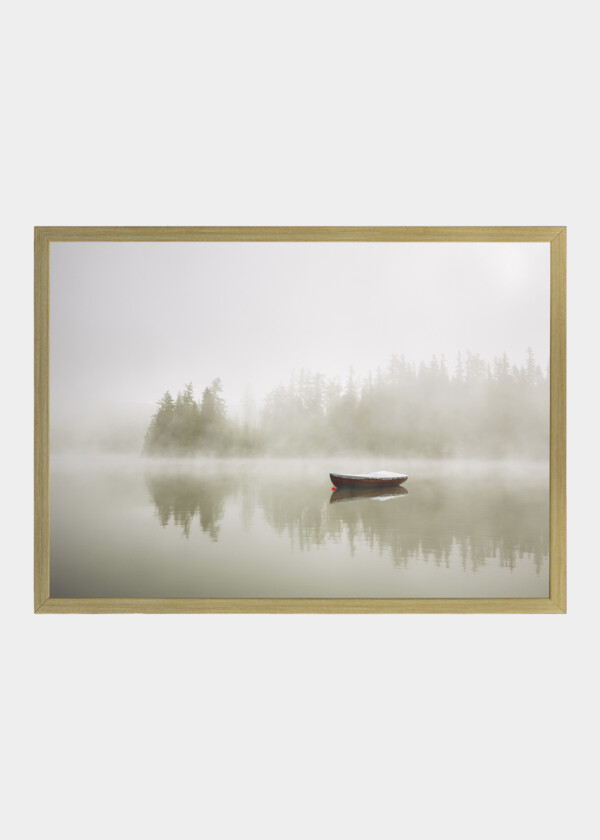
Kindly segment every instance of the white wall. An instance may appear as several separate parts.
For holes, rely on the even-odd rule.
[[[597,837],[598,684],[597,663],[599,565],[596,529],[598,301],[598,151],[596,30],[583,2],[433,3],[136,3],[123,0],[94,5],[59,2],[13,4],[4,14],[2,168],[2,435],[2,738],[3,806],[0,816],[7,837],[114,838],[204,837],[209,838],[407,838]],[[569,252],[569,609],[567,616],[90,616],[34,616],[32,606],[32,229],[35,224],[568,224]]]

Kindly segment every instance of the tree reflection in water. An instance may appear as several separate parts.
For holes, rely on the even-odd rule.
[[[150,473],[145,477],[159,520],[164,527],[173,521],[189,539],[193,521],[197,518],[200,528],[214,541],[218,540],[221,521],[233,500],[238,500],[239,528],[247,532],[259,507],[267,524],[280,536],[286,536],[292,547],[304,551],[323,548],[329,543],[346,543],[352,555],[360,544],[379,554],[389,554],[397,566],[423,563],[449,567],[460,563],[464,570],[474,572],[488,563],[511,569],[524,559],[533,562],[539,574],[549,551],[548,502],[547,487],[534,484],[528,486],[497,484],[487,477],[453,482],[431,480],[412,481],[410,487],[379,495],[335,492],[331,494],[322,480],[305,477],[292,481],[282,476],[222,475],[201,477],[191,473]]]
[[[192,522],[197,516],[201,529],[214,541],[218,541],[219,525],[224,515],[225,501],[231,490],[226,481],[211,478],[201,479],[191,474],[146,474],[146,482],[156,509],[156,513],[162,526],[167,526],[171,520],[181,528],[185,537],[189,539]]]

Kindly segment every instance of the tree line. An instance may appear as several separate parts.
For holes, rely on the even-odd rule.
[[[222,387],[221,380],[217,378],[204,389],[200,404],[195,400],[192,382],[187,384],[182,392],[174,399],[168,389],[158,403],[158,407],[151,420],[145,436],[144,452],[151,455],[160,454],[191,455],[203,449],[221,450],[227,447],[232,429],[227,417],[226,405],[222,395]]]
[[[505,353],[489,364],[474,353],[459,356],[451,373],[443,356],[415,365],[401,356],[393,356],[386,367],[359,379],[351,368],[345,382],[305,369],[267,394],[261,409],[252,417],[249,412],[241,421],[229,418],[220,378],[203,390],[201,401],[195,399],[191,383],[174,399],[168,390],[162,397],[148,427],[144,451],[150,455],[164,454],[191,455],[195,454],[308,456],[344,452],[421,457],[501,457],[512,456],[545,457],[549,443],[549,378],[529,348],[523,365],[512,364]]]

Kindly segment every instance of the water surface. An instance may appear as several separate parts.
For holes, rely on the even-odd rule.
[[[51,596],[63,597],[548,597],[549,588],[548,466],[537,463],[431,461],[394,463],[338,458],[335,463],[315,460],[153,460],[134,458],[60,456],[51,460]],[[370,496],[331,493],[328,471],[354,472],[388,468],[409,474],[406,491]]]

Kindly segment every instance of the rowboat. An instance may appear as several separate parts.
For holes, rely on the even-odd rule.
[[[376,471],[376,472],[357,474],[344,474],[330,473],[330,477],[333,485],[337,488],[375,488],[396,487],[405,482],[408,477],[406,474],[401,474],[385,471]]]
[[[360,488],[354,487],[348,487],[334,490],[331,494],[330,499],[330,504],[346,501],[351,501],[365,499],[379,501],[386,501],[395,498],[408,495],[408,491],[403,487],[397,486],[395,487]]]

